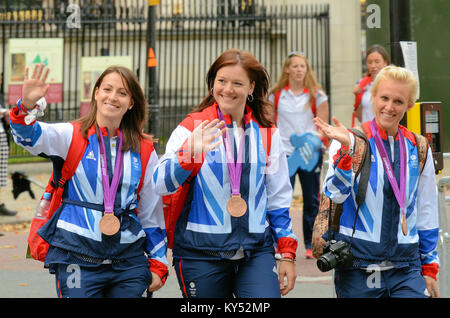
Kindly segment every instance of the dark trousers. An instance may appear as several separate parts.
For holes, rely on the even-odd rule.
[[[307,249],[311,249],[313,227],[315,219],[318,213],[320,194],[320,176],[323,157],[321,153],[318,163],[315,168],[310,172],[300,169],[298,169],[294,175],[289,178],[293,189],[295,184],[295,177],[298,175],[302,189],[303,201],[303,235],[305,247]]]
[[[426,285],[420,269],[412,269],[408,267],[389,269],[391,270],[377,271],[373,268],[368,270],[361,269],[343,270],[336,270],[334,279],[336,292],[338,298],[387,298],[427,298]]]
[[[140,298],[150,285],[152,280],[151,273],[148,267],[139,267],[122,270],[114,270],[111,265],[101,265],[97,267],[85,267],[77,265],[59,264],[55,267],[56,288],[59,299],[67,297],[74,298]]]
[[[233,297],[240,298],[280,298],[280,286],[278,280],[278,275],[275,258],[273,253],[266,253],[248,257],[238,260],[202,260],[180,259],[175,258],[173,263],[177,276],[179,285],[184,298],[229,298]]]

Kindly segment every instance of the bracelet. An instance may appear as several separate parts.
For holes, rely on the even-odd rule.
[[[290,252],[285,252],[281,254],[282,259],[283,258],[287,258],[295,260],[295,254]]]
[[[22,108],[22,103],[23,99],[21,98],[17,101],[16,105],[18,106],[19,110],[25,113],[28,113],[28,109],[24,108],[26,109]]]
[[[295,260],[291,258],[289,258],[283,257],[278,260],[283,261],[285,261],[293,263],[295,263]]]

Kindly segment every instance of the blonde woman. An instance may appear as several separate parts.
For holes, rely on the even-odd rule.
[[[375,119],[361,124],[369,142],[372,155],[369,181],[364,202],[358,212],[355,201],[359,180],[352,170],[352,154],[355,137],[334,117],[335,126],[330,125],[318,118],[314,119],[317,128],[328,137],[334,139],[330,146],[329,158],[333,158],[334,162],[329,168],[324,184],[324,192],[332,201],[343,204],[339,231],[334,233],[334,240],[351,243],[351,251],[354,257],[353,266],[345,268],[337,267],[335,271],[335,289],[338,297],[416,297],[439,296],[436,276],[439,270],[439,260],[437,252],[438,226],[438,211],[435,173],[431,149],[428,145],[426,160],[420,160],[416,138],[409,130],[399,124],[405,113],[414,106],[417,89],[417,81],[411,71],[395,66],[386,66],[378,74],[373,83],[371,92]]]
[[[328,98],[321,86],[317,81],[314,73],[307,58],[302,54],[298,52],[292,52],[285,59],[279,79],[273,88],[269,99],[275,104],[275,121],[280,133],[282,144],[288,158],[294,154],[295,148],[291,141],[291,135],[301,135],[305,133],[310,132],[317,134],[317,130],[313,122],[313,117],[318,117],[328,123],[329,111]],[[310,172],[299,167],[290,178],[290,182],[294,189],[296,175],[298,175],[302,189],[303,199],[303,233],[306,252],[304,256],[312,260],[311,240],[314,221],[318,211],[319,204],[320,176],[322,161],[322,151],[320,148],[317,163]],[[321,138],[325,145],[327,145],[327,139]]]

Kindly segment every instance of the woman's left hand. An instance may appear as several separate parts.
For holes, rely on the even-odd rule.
[[[426,287],[431,298],[440,298],[439,290],[437,281],[433,278],[428,276],[423,276],[426,284]]]
[[[154,292],[158,290],[164,285],[160,277],[156,274],[152,272],[151,271],[152,277],[152,282],[148,289],[148,292]]]
[[[296,276],[295,264],[294,262],[286,261],[279,261],[279,280],[281,295],[284,296],[288,294],[294,287],[297,274]],[[285,283],[285,279],[286,277],[286,281]]]

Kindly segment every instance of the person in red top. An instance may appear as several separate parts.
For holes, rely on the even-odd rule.
[[[373,80],[381,69],[389,64],[389,57],[387,52],[381,45],[374,45],[368,49],[366,56],[367,75],[359,80],[353,89],[353,94],[355,95],[354,110],[352,116],[352,127],[355,127],[355,118],[357,118],[361,124],[366,121],[372,120],[374,116],[370,90]]]

